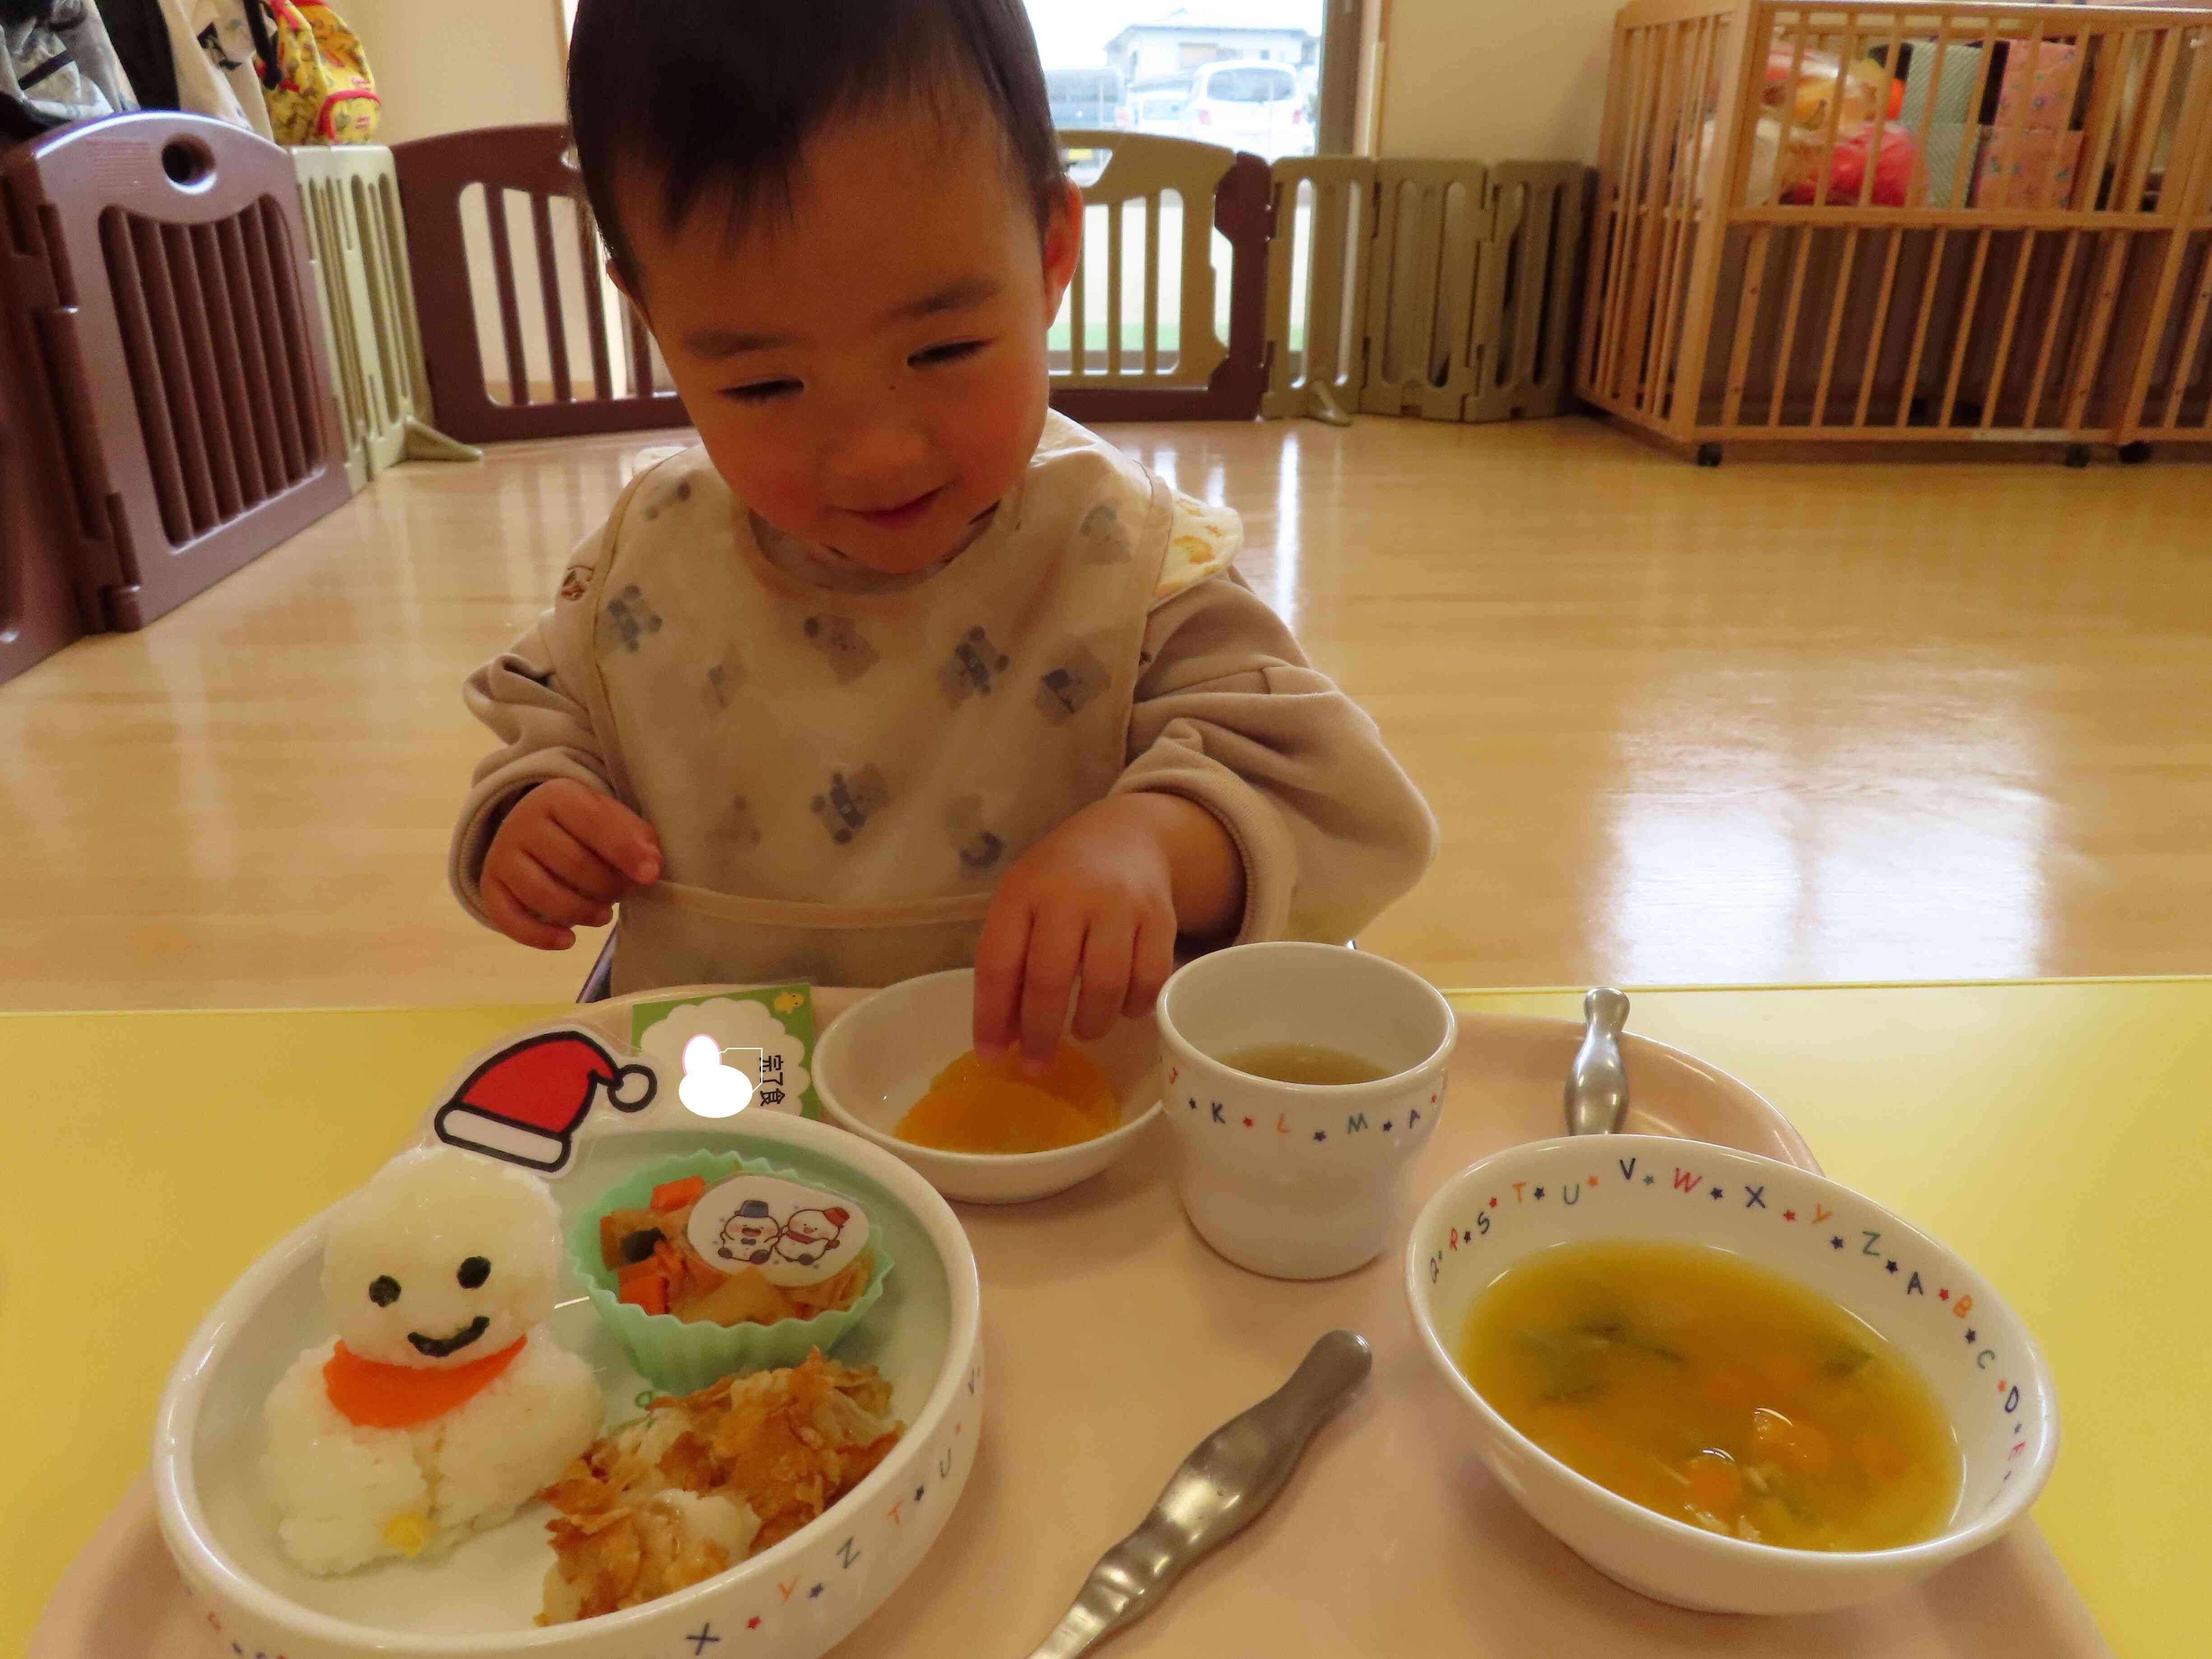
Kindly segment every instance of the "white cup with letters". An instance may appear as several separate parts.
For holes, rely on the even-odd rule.
[[[1192,961],[1168,981],[1158,1002],[1165,1113],[1175,1131],[1181,1200],[1196,1231],[1215,1251],[1236,1265],[1272,1277],[1304,1280],[1332,1277],[1363,1266],[1390,1247],[1413,1160],[1430,1139],[1443,1109],[1447,1067],[1457,1032],[1453,1012],[1441,994],[1409,969],[1371,954],[1329,945],[1275,941],[1226,948]],[[1382,1076],[1357,1083],[1291,1083],[1242,1071],[1226,1061],[1287,1044],[1308,1045],[1361,1060]]]

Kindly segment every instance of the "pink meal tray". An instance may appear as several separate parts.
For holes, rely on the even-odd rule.
[[[1418,1352],[1395,1255],[1334,1282],[1296,1285],[1255,1278],[1213,1256],[1183,1220],[1169,1176],[1167,1130],[1161,1124],[1120,1164],[1066,1194],[1018,1207],[961,1209],[982,1273],[985,1363],[994,1379],[993,1417],[960,1508],[918,1571],[836,1654],[838,1659],[1019,1659],[1050,1631],[1098,1555],[1142,1517],[1177,1462],[1208,1431],[1281,1383],[1316,1336],[1339,1325],[1363,1332],[1377,1354],[1372,1378],[1345,1413],[1319,1434],[1284,1497],[1240,1539],[1193,1571],[1155,1614],[1101,1647],[1125,1659],[1194,1655],[1411,1656],[1444,1650],[1471,1656],[1789,1655],[1793,1659],[1914,1659],[2002,1654],[2005,1659],[2082,1659],[2110,1654],[2087,1608],[2032,1523],[1905,1595],[1850,1613],[1787,1620],[1698,1615],[1646,1601],[1603,1578],[1540,1528],[1492,1479],[1454,1420],[1460,1407]],[[180,1583],[157,1535],[149,1487],[138,1482],[63,1579],[28,1659],[280,1659],[236,1654]],[[1504,1146],[1559,1133],[1560,1089],[1580,1031],[1558,1020],[1463,1014],[1446,1114],[1414,1182],[1423,1198],[1449,1173]],[[1632,1039],[1632,1130],[1719,1143],[1817,1169],[1788,1121],[1747,1087],[1678,1052]],[[626,1041],[628,1009],[618,1002],[578,1012]],[[860,994],[823,991],[818,1010],[834,1017]],[[710,1659],[744,1659],[741,1642]]]

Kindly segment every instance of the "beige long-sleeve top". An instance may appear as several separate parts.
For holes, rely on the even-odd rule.
[[[1219,819],[1243,859],[1247,900],[1237,938],[1346,939],[1415,884],[1434,854],[1435,822],[1365,714],[1306,662],[1293,636],[1231,568],[1242,535],[1235,515],[1192,501],[1083,428],[1054,416],[1024,480],[969,546],[919,580],[885,583],[780,536],[748,513],[697,449],[642,472],[573,558],[556,603],[516,644],[471,676],[465,696],[501,744],[478,766],[451,844],[451,882],[464,907],[489,922],[478,886],[488,847],[507,811],[532,786],[565,776],[615,797],[653,824],[663,850],[664,878],[624,901],[612,981],[617,993],[669,984],[798,980],[868,986],[970,961],[994,881],[1032,842],[1083,806],[1118,791],[1157,790],[1193,799]]]

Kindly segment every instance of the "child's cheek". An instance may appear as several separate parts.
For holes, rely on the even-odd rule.
[[[951,441],[958,448],[962,476],[992,500],[1003,495],[1018,481],[1034,453],[1045,416],[1048,389],[1040,352],[1035,366],[1008,360],[994,364],[983,384],[972,386],[960,400],[959,418],[951,425]]]
[[[805,482],[807,474],[802,453],[776,434],[774,424],[755,418],[701,422],[701,437],[719,473],[738,497],[769,521],[793,534],[811,535],[819,507]]]

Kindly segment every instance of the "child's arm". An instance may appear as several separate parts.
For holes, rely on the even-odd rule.
[[[1435,857],[1438,830],[1425,799],[1389,752],[1371,718],[1307,660],[1288,627],[1231,569],[1188,588],[1152,611],[1132,716],[1128,764],[1115,791],[1170,793],[1205,806],[1233,838],[1243,866],[1244,903],[1224,932],[1237,942],[1284,938],[1345,942],[1413,887]]]
[[[470,913],[519,942],[542,949],[569,949],[576,926],[603,926],[629,886],[658,879],[661,854],[650,825],[615,799],[587,710],[564,689],[558,670],[562,629],[568,618],[550,611],[515,646],[472,674],[464,691],[470,709],[502,739],[502,746],[479,764],[453,839],[448,872],[453,890]]]
[[[1173,935],[1160,939],[1169,913],[1177,934],[1212,944],[1286,937],[1343,942],[1414,885],[1434,856],[1437,828],[1423,799],[1388,752],[1371,719],[1307,662],[1290,630],[1231,571],[1199,581],[1156,608],[1148,623],[1131,723],[1127,767],[1108,799],[1076,815],[1028,852],[1003,880],[979,949],[975,1041],[987,1050],[1020,1040],[1027,1054],[1048,1054],[1075,977],[1084,980],[1074,1026],[1079,1036],[1100,1035],[1116,1012],[1146,1012],[1171,965]],[[1124,955],[1116,906],[1100,898],[1101,888],[1124,896],[1136,920]]]

